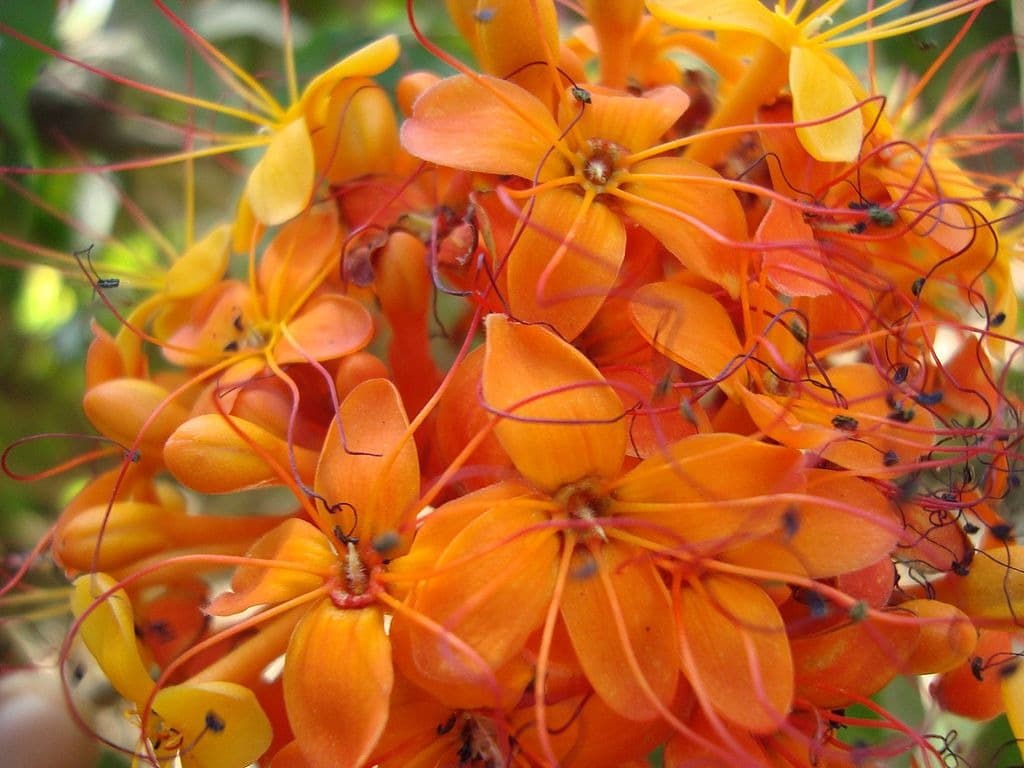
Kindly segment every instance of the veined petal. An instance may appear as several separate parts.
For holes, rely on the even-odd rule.
[[[313,590],[322,584],[337,558],[324,534],[305,520],[291,517],[259,539],[246,555],[253,558],[275,560],[302,565],[308,568],[321,567],[324,573],[323,577],[305,570],[292,570],[285,567],[277,568],[242,566],[237,569],[231,581],[231,591],[220,594],[206,609],[206,613],[216,616],[230,615],[259,604],[276,604]]]
[[[479,12],[475,14],[477,51],[482,69],[489,74],[504,78],[514,75],[527,64],[549,61],[559,53],[558,19],[554,0],[539,0],[524,3],[519,0],[489,0],[485,3],[478,3]]]
[[[316,472],[315,491],[330,505],[342,502],[345,506],[336,513],[318,509],[318,525],[328,533],[338,524],[347,532],[349,520],[356,526],[361,545],[371,546],[375,538],[384,533],[398,531],[417,511],[413,506],[419,494],[419,466],[415,443],[406,434],[409,422],[395,386],[387,379],[374,379],[356,386],[341,404],[337,418],[332,420]],[[408,545],[407,540],[387,554],[392,557],[404,552]]]
[[[743,277],[744,263],[750,258],[744,250],[734,244],[747,241],[746,217],[735,192],[722,183],[719,173],[704,165],[684,158],[657,157],[634,163],[624,175],[620,190],[631,195],[630,199],[620,198],[620,205],[623,212],[653,235],[685,266],[700,275],[722,286],[732,295],[736,295]],[[697,221],[717,234],[713,237],[692,222]],[[611,188],[610,193],[616,195],[617,190]]]
[[[786,545],[792,549],[811,577],[825,578],[867,567],[895,549],[900,528],[892,504],[875,486],[860,478],[823,470],[810,470],[808,493],[821,498],[821,504],[803,502],[793,505],[792,512],[795,528],[789,536],[785,530],[782,535]],[[828,502],[838,502],[852,509],[840,508]]]
[[[722,575],[709,575],[702,578],[699,588],[684,585],[679,594],[678,615],[683,667],[699,698],[704,696],[724,718],[754,733],[768,733],[776,730],[789,713],[794,693],[794,664],[783,622],[773,601],[760,587],[744,579]]]
[[[336,271],[341,233],[336,205],[314,205],[300,217],[288,223],[275,233],[260,259],[257,277],[266,315],[273,319],[286,319],[298,308],[297,303],[306,297],[317,278],[322,280],[325,267],[330,263]]]
[[[733,31],[748,32],[770,40],[784,50],[789,43],[786,27],[778,17],[757,0],[716,0],[709,2],[702,0],[647,0],[647,7],[651,14],[666,23],[681,29],[702,29],[718,31]]]
[[[179,754],[183,768],[244,768],[259,758],[270,746],[273,734],[270,722],[252,691],[244,686],[229,682],[207,682],[172,686],[161,689],[154,698],[153,710],[163,722],[164,726],[172,728],[181,735],[183,745]]]
[[[790,296],[820,296],[830,292],[833,281],[824,265],[823,256],[811,228],[804,219],[801,211],[794,206],[773,199],[756,232],[755,240],[765,245],[762,258],[762,269],[771,284],[781,292]],[[787,242],[792,243],[794,247],[778,247]]]
[[[793,116],[798,123],[829,118],[854,106],[858,100],[844,78],[840,77],[828,57],[834,58],[830,53],[818,51],[810,47],[796,46],[790,51],[789,72],[790,87],[793,99]],[[797,128],[797,134],[802,144],[815,159],[822,161],[852,162],[857,158],[864,135],[863,118],[859,109],[854,109],[846,114],[818,125]]]
[[[722,305],[702,290],[676,282],[649,283],[635,293],[631,305],[634,323],[641,334],[659,351],[677,363],[709,379],[715,379],[731,368],[743,351],[732,322]],[[732,377],[723,380],[722,387],[731,387]]]
[[[521,473],[539,488],[551,492],[567,484],[591,477],[610,477],[617,473],[623,461],[627,437],[621,401],[594,366],[583,354],[542,326],[515,323],[504,316],[492,314],[487,319],[487,349],[484,362],[482,389],[486,404],[507,414],[495,427],[498,439]]]
[[[445,628],[442,635],[399,613],[390,627],[397,661],[409,678],[452,706],[495,706],[494,673],[511,661],[544,619],[554,587],[559,541],[555,531],[542,527],[548,518],[528,503],[500,502],[472,520],[454,536],[435,563],[440,572],[417,585],[408,603],[410,608]],[[464,650],[467,644],[475,653]]]
[[[281,364],[330,360],[359,351],[369,343],[373,336],[374,324],[369,312],[357,301],[347,296],[334,294],[315,297],[296,318],[286,325],[295,342],[283,337],[275,346],[271,355]]]
[[[537,197],[523,231],[508,258],[508,282],[509,300],[513,314],[521,320],[549,323],[567,340],[575,339],[597,313],[614,284],[625,256],[626,240],[625,228],[617,215],[603,204],[585,199],[575,192],[552,188]]]
[[[683,114],[690,104],[690,97],[679,87],[668,85],[648,90],[640,96],[622,95],[616,92],[606,93],[597,90],[591,94],[591,103],[585,107],[576,124],[575,130],[581,136],[598,137],[602,140],[614,143],[634,152],[649,148],[658,142]],[[580,110],[574,99],[562,101],[561,108],[561,124],[568,124]]]
[[[313,145],[304,119],[299,117],[286,125],[274,134],[263,156],[252,169],[245,188],[245,196],[253,214],[258,221],[267,226],[278,225],[298,215],[308,204],[312,196],[315,178],[315,169]]]
[[[472,171],[514,175],[527,179],[543,180],[565,173],[559,162],[546,162],[542,174],[540,166],[561,132],[544,104],[527,91],[511,83],[494,77],[458,75],[441,81],[427,91],[415,102],[412,115],[401,127],[402,144],[411,154],[439,165]]]
[[[328,597],[316,604],[295,629],[286,652],[283,681],[288,720],[304,757],[311,768],[363,765],[382,734],[388,718],[390,696],[394,679],[390,642],[384,630],[382,611],[376,606],[346,610],[337,608]]]
[[[674,639],[669,594],[653,564],[647,559],[632,560],[634,553],[626,545],[610,542],[593,548],[590,552],[578,547],[573,556],[573,567],[563,595],[561,613],[583,671],[602,700],[620,715],[631,720],[649,720],[658,717],[658,709],[629,665],[629,655],[633,656],[653,697],[666,706],[674,695],[679,672],[679,658]],[[620,637],[615,619],[616,612],[620,615],[627,639]],[[624,642],[629,644],[631,654],[627,652]],[[613,597],[617,607],[612,607]]]
[[[132,607],[125,591],[120,588],[93,609],[80,625],[80,635],[110,683],[119,694],[129,701],[140,703],[146,700],[154,686],[141,657],[136,636]],[[71,609],[76,617],[81,617],[98,597],[114,586],[114,580],[105,574],[95,573],[79,576],[72,585]]]
[[[790,448],[763,443],[740,435],[721,433],[692,436],[682,439],[668,449],[667,455],[657,455],[645,460],[623,477],[613,491],[611,514],[635,517],[657,524],[686,542],[714,541],[729,543],[736,537],[744,539],[762,535],[778,528],[785,502],[771,502],[771,494],[803,491],[805,481],[804,459],[800,452]],[[729,504],[757,497],[765,497],[752,504]]]

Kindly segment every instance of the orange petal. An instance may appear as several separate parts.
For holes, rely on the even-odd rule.
[[[325,269],[336,268],[340,245],[340,228],[336,205],[314,205],[300,217],[287,223],[274,236],[260,258],[257,277],[266,315],[273,320],[287,320],[299,307],[299,303],[308,297],[317,280],[323,280]]]
[[[720,433],[687,437],[670,446],[667,455],[658,455],[645,460],[622,478],[612,492],[613,501],[608,513],[646,520],[674,534],[676,542],[718,541],[720,546],[762,535],[779,527],[786,502],[772,502],[771,494],[801,492],[805,483],[804,458],[799,451],[758,441],[738,435]]]
[[[825,578],[865,568],[891,553],[895,548],[900,527],[892,504],[874,485],[853,476],[812,469],[809,479],[808,493],[822,499],[821,503],[800,502],[792,506],[791,530],[782,534],[786,545],[791,548],[812,578]]]
[[[794,693],[794,664],[784,626],[775,604],[760,587],[744,579],[721,575],[709,575],[702,579],[699,587],[685,586],[679,591],[677,610],[684,671],[699,699],[706,699],[722,717],[754,733],[774,732],[789,713]]]
[[[591,100],[575,124],[581,136],[596,137],[620,146],[631,152],[637,152],[657,144],[684,113],[690,102],[689,96],[679,87],[666,85],[644,92],[641,97],[598,91],[591,94]],[[579,113],[579,106],[575,99],[562,100],[560,123],[567,124]]]
[[[747,240],[746,218],[736,193],[729,189],[717,172],[702,164],[682,158],[658,157],[634,163],[623,177],[622,191],[630,195],[629,200],[610,188],[610,194],[620,197],[621,210],[658,239],[687,268],[725,288],[734,297],[738,292],[748,254],[739,244]]]
[[[187,411],[184,405],[175,400],[169,400],[169,391],[155,382],[141,379],[119,378],[100,383],[87,392],[83,399],[83,407],[88,418],[98,431],[127,447],[139,440],[139,449],[145,459],[158,456],[162,446],[187,417]]]
[[[1002,694],[1002,666],[987,666],[1012,657],[1013,650],[1011,636],[1007,632],[981,629],[973,657],[953,669],[940,674],[930,685],[930,693],[943,709],[954,714],[980,721],[990,719],[1005,711],[1006,707]],[[981,669],[975,670],[975,659],[981,659]]]
[[[1024,545],[1009,545],[976,551],[968,564],[962,564],[968,568],[966,575],[951,573],[933,583],[936,599],[956,605],[982,627],[1012,631],[1020,628],[1024,605]]]
[[[537,0],[533,2],[523,3],[518,0],[489,0],[486,4],[477,3],[475,38],[478,44],[477,51],[483,71],[503,78],[517,73],[524,65],[549,61],[558,54],[559,46],[558,19],[554,0]]]
[[[337,418],[332,420],[316,472],[315,491],[330,505],[344,503],[336,512],[318,508],[318,525],[330,536],[337,525],[348,535],[353,525],[361,547],[369,547],[380,535],[397,531],[409,533],[407,524],[418,511],[413,508],[419,494],[419,468],[415,442],[406,434],[409,423],[395,386],[386,379],[374,379],[358,385],[341,404]],[[409,547],[407,539],[388,551],[389,558],[402,553]]]
[[[512,314],[520,320],[548,323],[561,335],[570,341],[576,338],[598,311],[614,284],[625,256],[626,234],[619,217],[605,205],[587,200],[571,190],[553,189],[539,195],[531,209],[525,228],[508,257],[508,290]]]
[[[79,633],[110,683],[119,694],[131,702],[138,703],[145,701],[154,686],[139,652],[131,603],[123,589],[117,589],[82,620]],[[80,618],[98,597],[114,586],[114,580],[101,572],[81,576],[73,583],[70,604],[73,614]]]
[[[660,712],[652,698],[664,705],[670,702],[675,692],[679,671],[679,658],[673,633],[668,592],[653,564],[647,559],[634,560],[633,549],[616,543],[593,546],[590,553],[578,548],[573,555],[573,567],[563,595],[561,613],[581,666],[597,693],[610,708],[625,718],[642,721],[657,718]],[[645,682],[639,680],[629,661],[631,655]],[[626,637],[622,638],[615,616],[620,617]]]
[[[267,226],[273,226],[283,223],[297,215],[307,207],[313,192],[315,177],[314,152],[305,120],[299,117],[278,130],[272,137],[263,156],[252,169],[245,188],[245,197],[256,220]]]
[[[829,118],[854,106],[858,102],[849,84],[853,77],[833,54],[810,47],[796,46],[790,50],[789,78],[793,101],[794,119],[798,122],[808,122]],[[858,157],[864,133],[864,124],[860,109],[854,109],[846,114],[818,125],[796,128],[798,137],[811,156],[820,161],[852,162]]]
[[[396,61],[400,53],[400,47],[396,35],[387,35],[353,52],[318,75],[306,87],[301,98],[302,108],[306,110],[313,109],[324,101],[342,80],[349,77],[369,77],[382,73]]]
[[[160,690],[154,698],[153,709],[167,727],[173,728],[180,735],[183,746],[179,754],[183,768],[244,768],[258,759],[270,746],[273,734],[270,723],[252,691],[246,687],[230,682],[209,682],[171,686]]]
[[[404,615],[396,615],[391,630],[397,662],[411,679],[451,706],[466,707],[493,705],[501,691],[494,689],[495,671],[507,664],[523,647],[532,632],[541,624],[553,592],[559,539],[553,530],[542,527],[548,518],[524,501],[501,502],[474,518],[457,533],[436,560],[437,574],[421,582],[414,590],[407,605],[443,628],[443,635]],[[409,557],[416,557],[415,546]]]
[[[649,283],[635,293],[631,306],[634,324],[648,342],[675,362],[713,380],[732,368],[743,351],[732,322],[722,305],[702,290],[676,282]]]
[[[169,437],[164,448],[164,458],[169,470],[184,484],[203,493],[223,493],[283,482],[282,473],[291,473],[291,455],[295,460],[299,477],[308,481],[312,479],[318,457],[317,453],[301,446],[292,446],[291,453],[286,441],[250,421],[216,414],[204,414],[188,420]],[[278,466],[269,465],[262,454],[267,454]]]
[[[833,281],[824,265],[823,256],[811,228],[804,219],[803,212],[794,206],[772,200],[756,232],[755,240],[766,246],[763,251],[762,269],[771,284],[781,292],[790,296],[817,296],[829,293]],[[784,243],[793,243],[791,247],[785,247]]]
[[[363,765],[382,734],[388,718],[389,700],[394,678],[390,644],[384,629],[382,611],[376,606],[346,610],[338,609],[327,597],[316,605],[295,629],[288,646],[283,675],[284,693],[289,721],[303,755],[311,768],[332,768],[339,765],[354,766]]]
[[[359,351],[369,343],[373,336],[374,326],[371,316],[361,304],[348,296],[332,294],[317,297],[309,303],[301,314],[286,325],[292,340],[283,337],[274,348],[272,354],[279,364],[329,360]]]
[[[906,674],[919,675],[945,672],[965,662],[974,651],[978,640],[978,632],[969,618],[955,606],[937,600],[925,599],[916,599],[900,603],[898,608],[922,619],[918,640],[902,671]]]
[[[820,707],[832,708],[845,706],[863,697],[871,696],[902,672],[919,636],[920,627],[908,624],[895,625],[881,622],[860,621],[846,624],[812,636],[793,638],[791,644],[796,671],[797,689],[801,697]]]
[[[487,319],[487,342],[482,383],[483,394],[487,405],[508,414],[495,426],[498,439],[521,473],[538,487],[550,491],[589,477],[609,477],[617,473],[623,461],[627,436],[620,400],[589,360],[577,350],[542,326],[518,324],[501,315],[492,314]]]
[[[291,570],[286,567],[270,568],[263,566],[240,566],[231,580],[231,591],[223,593],[213,600],[206,609],[207,614],[218,616],[230,615],[256,605],[280,603],[319,587],[330,574],[333,565],[337,564],[337,557],[329,542],[319,530],[304,520],[293,518],[285,521],[259,539],[247,553],[248,557],[280,561],[300,565],[305,569],[322,568],[323,576],[306,570]]]
[[[527,91],[513,84],[494,77],[458,75],[441,81],[415,101],[412,117],[404,122],[401,129],[402,145],[411,154],[439,165],[472,171],[515,175],[527,179],[543,180],[564,173],[558,162],[545,163],[546,174],[540,171],[541,164],[561,132],[544,104]]]

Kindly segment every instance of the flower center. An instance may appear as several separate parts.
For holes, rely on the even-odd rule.
[[[618,160],[629,152],[623,147],[608,140],[591,138],[586,141],[586,152],[582,159],[580,172],[587,183],[596,187],[602,188],[612,181],[615,174],[618,169],[617,164]]]
[[[598,536],[602,541],[607,541],[607,537],[599,521],[603,515],[608,503],[608,498],[599,493],[592,480],[584,480],[579,482],[565,486],[556,493],[555,500],[561,503],[570,519],[578,520],[590,524],[583,530],[583,534],[590,534]]]

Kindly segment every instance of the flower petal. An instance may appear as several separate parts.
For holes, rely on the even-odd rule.
[[[513,315],[521,320],[548,323],[567,340],[574,340],[597,313],[616,280],[625,255],[626,232],[618,216],[605,205],[587,200],[569,190],[551,189],[537,197],[523,231],[508,258],[508,280],[509,300]]]
[[[830,118],[856,105],[857,99],[847,82],[850,78],[841,77],[837,70],[845,70],[845,66],[831,54],[808,47],[796,46],[790,50],[789,72],[790,86],[793,98],[793,115],[796,122],[808,122]],[[818,125],[796,128],[798,137],[811,156],[820,161],[852,162],[857,158],[864,135],[863,118],[859,109],[855,109]]]
[[[791,708],[794,692],[794,666],[783,622],[773,601],[760,587],[744,579],[721,575],[704,576],[697,586],[685,586],[679,591],[677,612],[684,670],[699,698],[705,698],[722,717],[755,733],[768,733],[776,730]]]
[[[778,18],[758,0],[716,0],[712,3],[701,0],[647,0],[647,7],[651,14],[666,23],[681,29],[696,29],[749,32],[772,41],[784,48],[787,42]]]
[[[720,433],[693,436],[682,439],[669,448],[667,455],[658,455],[645,460],[623,477],[613,491],[612,514],[641,518],[675,534],[675,543],[713,541],[724,544],[762,535],[778,528],[785,503],[770,501],[771,494],[798,492],[804,489],[804,457],[794,449],[764,443],[739,435]]]
[[[747,241],[746,217],[735,192],[722,182],[722,177],[710,167],[683,158],[657,157],[635,163],[624,177],[621,189],[629,198],[619,195],[622,211],[656,237],[686,267],[723,287],[733,296],[738,293],[748,255],[738,244]]]
[[[507,414],[495,427],[498,439],[521,473],[539,488],[550,491],[589,477],[609,477],[617,473],[623,461],[627,436],[621,402],[597,370],[583,354],[542,326],[518,324],[501,315],[492,314],[487,319],[487,341],[482,382],[483,395],[488,406]]]
[[[188,298],[196,295],[211,287],[222,278],[228,265],[230,229],[229,225],[222,225],[210,231],[207,235],[187,249],[168,270],[165,279],[165,290],[168,297],[174,299]]]
[[[941,601],[950,603],[960,608],[980,626],[1009,631],[1019,629],[1024,607],[1024,545],[1008,545],[975,552],[966,575],[951,573],[932,583],[935,589],[934,596]]]
[[[561,175],[556,162],[545,163],[545,173],[540,173],[540,166],[551,147],[557,143],[560,131],[545,105],[527,91],[511,83],[492,77],[459,75],[441,81],[427,91],[415,102],[412,115],[401,127],[401,143],[411,154],[439,165],[472,171],[515,175],[523,178],[544,180],[553,175]]]
[[[207,606],[206,613],[216,616],[227,616],[259,604],[277,604],[313,590],[321,585],[337,559],[328,539],[317,529],[305,520],[291,517],[259,539],[247,553],[248,557],[294,563],[308,570],[292,570],[285,567],[277,568],[242,566],[237,569],[231,581],[231,591],[222,593]],[[321,567],[325,576],[320,576],[307,569]]]
[[[284,337],[275,346],[271,355],[281,364],[331,360],[360,350],[368,344],[373,337],[374,325],[369,312],[357,301],[347,296],[332,294],[314,298],[297,317],[286,325],[295,343]]]
[[[418,511],[413,507],[419,495],[419,466],[415,443],[407,432],[409,422],[395,386],[387,379],[374,379],[357,385],[341,404],[337,418],[332,420],[316,472],[315,490],[330,506],[341,502],[344,506],[336,512],[318,509],[318,525],[329,535],[338,524],[348,533],[348,519],[354,525],[362,546],[372,546],[375,539],[384,533],[409,532],[406,525]],[[388,550],[389,558],[402,553],[408,548],[408,540]]]
[[[743,351],[732,322],[722,305],[702,290],[677,282],[649,283],[635,293],[631,305],[634,324],[648,342],[675,362],[709,379],[715,379],[730,369]],[[723,387],[732,386],[731,376],[722,382]]]
[[[762,269],[771,284],[781,292],[790,296],[819,296],[828,293],[833,282],[824,265],[823,256],[811,228],[803,218],[803,213],[794,206],[773,199],[756,232],[755,240],[765,246],[762,259]],[[784,247],[784,243],[793,243],[795,247]]]
[[[92,610],[81,622],[79,634],[114,689],[130,702],[141,703],[147,699],[154,686],[141,656],[135,630],[132,606],[124,590],[119,588]],[[101,572],[79,576],[73,583],[70,603],[73,614],[80,618],[98,597],[116,584],[112,578]]]
[[[682,115],[690,104],[690,97],[679,87],[667,85],[644,92],[640,97],[609,92],[597,91],[591,94],[591,100],[575,123],[576,129],[581,136],[592,137],[621,146],[631,152],[638,152],[657,144]],[[568,99],[561,102],[561,124],[570,124],[579,112],[579,107],[575,99]]]
[[[253,422],[234,417],[224,417],[218,414],[204,414],[188,420],[169,437],[164,448],[164,459],[169,470],[184,484],[203,493],[223,493],[283,482],[281,472],[291,472],[293,455],[299,478],[311,480],[318,460],[318,453],[299,446],[288,446],[286,441]],[[264,452],[276,463],[276,467],[266,462]]]
[[[314,151],[305,120],[299,117],[278,130],[271,139],[263,156],[253,168],[246,183],[245,196],[252,213],[259,222],[267,226],[275,226],[293,218],[306,208],[312,196],[315,178]]]
[[[288,645],[283,675],[284,694],[289,722],[303,755],[311,768],[332,768],[339,765],[354,766],[363,765],[382,734],[388,718],[390,696],[394,679],[390,643],[384,629],[382,611],[376,606],[345,610],[337,608],[327,597],[313,607],[296,628]]]
[[[444,628],[443,635],[404,615],[396,615],[390,631],[395,647],[396,661],[408,677],[454,708],[496,705],[495,673],[513,659],[542,621],[553,592],[559,541],[553,529],[543,527],[548,517],[525,502],[505,501],[482,513],[458,531],[436,560],[437,573],[417,585],[408,602],[409,607]],[[415,545],[410,556],[416,557]]]
[[[573,567],[562,598],[561,614],[583,671],[599,696],[612,709],[625,718],[642,721],[657,718],[660,712],[650,696],[667,706],[675,693],[679,670],[679,659],[674,638],[669,594],[653,564],[647,559],[636,560],[630,547],[612,542],[586,550],[578,547],[573,556]],[[645,682],[637,679],[629,661],[631,655],[634,659]],[[627,638],[620,637],[615,615],[620,617]]]
[[[229,682],[208,682],[171,686],[161,689],[154,698],[153,709],[167,727],[171,727],[181,735],[183,746],[179,754],[183,768],[244,768],[258,759],[270,746],[273,735],[271,725],[252,691],[244,686]]]

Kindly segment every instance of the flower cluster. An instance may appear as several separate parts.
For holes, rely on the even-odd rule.
[[[281,104],[202,40],[195,43],[243,95],[239,115],[264,127],[259,136],[191,136],[181,158],[248,148],[243,189],[219,214],[221,222],[134,285],[81,257],[97,295],[119,324],[114,333],[97,325],[86,363],[85,414],[121,461],[94,476],[62,512],[49,541],[51,555],[72,580],[73,636],[82,638],[137,724],[138,742],[124,747],[142,764],[195,766],[641,766],[656,747],[665,766],[877,766],[906,751],[922,765],[943,765],[945,745],[870,700],[895,677],[932,675],[931,695],[941,708],[981,720],[1005,711],[1024,737],[1024,680],[1012,648],[1024,622],[1024,555],[1008,515],[1020,477],[1021,405],[1010,387],[1020,348],[1011,255],[1021,236],[1017,183],[961,164],[962,143],[919,131],[833,52],[959,17],[971,23],[987,2],[958,0],[893,17],[893,1],[841,22],[839,1],[768,9],[757,0],[587,0],[571,20],[549,0],[448,0],[450,14],[477,61],[472,68],[439,49],[409,20],[417,39],[457,74],[405,73],[391,94],[376,80],[401,57],[396,37],[379,39],[330,67]],[[218,498],[272,485],[274,509],[216,514]],[[868,723],[893,735],[875,748],[845,743],[843,726]],[[877,711],[873,722],[844,712],[858,703]],[[227,109],[192,97],[194,108]]]

